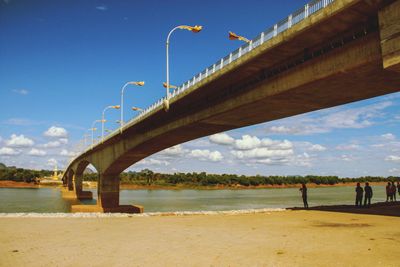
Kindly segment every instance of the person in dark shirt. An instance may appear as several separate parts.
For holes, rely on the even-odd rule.
[[[392,182],[392,186],[390,188],[391,196],[390,200],[391,198],[391,200],[396,202],[397,201],[396,198],[396,184],[395,186],[394,182]]]
[[[302,187],[298,190],[301,191],[302,195],[303,202],[304,206],[304,208],[308,208],[307,195],[307,188],[305,184],[306,183],[302,183]]]
[[[365,183],[364,192],[365,192],[364,199],[364,206],[367,206],[368,204],[368,208],[371,204],[371,199],[373,195],[373,191],[371,186],[370,186],[368,182]]]
[[[363,189],[360,185],[360,182],[359,184],[358,182],[355,190],[356,194],[356,199],[355,204],[358,208],[359,205],[361,208],[362,204],[363,193]]]
[[[386,202],[388,202],[390,198],[391,194],[391,184],[389,181],[386,187],[386,196],[387,194]]]
[[[400,182],[397,182],[397,187],[398,193],[400,196]]]

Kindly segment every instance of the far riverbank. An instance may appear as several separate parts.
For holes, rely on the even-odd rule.
[[[131,184],[123,183],[120,185],[120,189],[127,190],[182,190],[186,189],[205,190],[221,190],[225,189],[229,190],[236,189],[263,189],[290,188],[300,188],[301,184],[263,185],[251,186],[244,186],[239,184],[233,185],[216,185],[212,186],[190,185],[185,184],[169,185],[147,185]],[[19,182],[8,180],[2,180],[0,183],[0,188],[39,188],[58,187],[62,187],[56,183],[52,184],[48,183],[44,184],[38,184],[23,182]],[[308,183],[306,187],[310,188],[338,187],[348,186],[356,187],[356,182],[348,182],[346,183],[339,183],[331,185],[327,184],[322,184]],[[89,183],[85,181],[83,187],[86,188],[97,188],[97,182],[90,181]],[[370,182],[370,186],[384,186],[388,183],[384,182]]]

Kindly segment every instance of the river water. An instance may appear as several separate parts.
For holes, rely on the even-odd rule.
[[[219,211],[253,209],[298,207],[302,206],[301,196],[298,188],[286,188],[282,189],[253,189],[229,190],[230,189],[219,190],[121,190],[120,195],[120,204],[136,204],[144,206],[145,212],[201,211]],[[43,213],[70,212],[70,205],[79,203],[69,201],[62,199],[60,190],[56,188],[27,189],[23,188],[0,188],[0,213],[32,212]],[[335,187],[311,188],[308,189],[308,198],[309,206],[344,204],[354,204],[355,193],[353,187],[347,186]],[[374,193],[373,202],[380,202],[386,200],[385,191],[384,186],[373,186]],[[86,204],[95,204],[97,200],[82,201]],[[96,189],[92,189],[93,195],[96,199],[97,193]]]

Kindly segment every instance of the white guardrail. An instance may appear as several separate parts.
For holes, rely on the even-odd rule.
[[[170,99],[173,99],[189,88],[195,85],[202,80],[208,77],[236,60],[260,45],[269,40],[300,22],[312,14],[324,8],[336,0],[313,0],[295,12],[291,14],[286,18],[258,35],[248,43],[243,45],[204,70],[196,75],[192,78],[175,89],[170,95]],[[146,115],[152,111],[163,105],[163,101],[167,98],[165,96],[145,109],[125,124],[123,128],[128,127],[141,119]],[[107,139],[116,134],[121,130],[118,128],[107,136]],[[90,147],[83,152],[85,152],[91,149],[91,145]]]

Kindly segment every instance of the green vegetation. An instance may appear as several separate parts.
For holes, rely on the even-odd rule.
[[[1,163],[0,164],[0,180],[10,180],[20,182],[33,182],[36,177],[40,177],[49,176],[52,174],[52,171],[46,170],[32,170],[20,168],[15,168],[17,167],[11,166],[7,167],[7,166]]]
[[[206,172],[196,173],[179,173],[169,174],[155,173],[150,170],[146,169],[139,172],[125,172],[120,175],[121,183],[124,184],[147,185],[166,186],[172,186],[181,185],[193,187],[202,186],[214,186],[218,185],[227,186],[237,186],[235,185],[246,186],[273,185],[288,185],[304,183],[311,183],[327,185],[332,185],[340,183],[353,182],[365,182],[396,181],[400,181],[400,177],[371,177],[371,176],[355,178],[340,178],[336,176],[317,176],[313,175],[303,176],[262,176],[258,175],[254,176],[248,176],[232,174],[207,174]],[[91,181],[97,181],[98,176],[95,172],[90,174],[85,174],[84,180]]]
[[[355,182],[363,182],[400,181],[400,177],[374,177],[370,176],[355,178],[340,178],[336,176],[318,176],[314,175],[300,176],[263,176],[259,175],[253,176],[248,176],[232,174],[207,174],[206,172],[196,173],[180,173],[168,174],[156,173],[148,169],[145,169],[139,172],[125,172],[120,175],[121,183],[145,186],[147,185],[160,186],[186,186],[190,187],[211,186],[238,186],[281,185],[290,185],[304,183],[311,183],[327,185],[332,185],[340,183]],[[51,176],[53,171],[47,170],[32,170],[13,167],[8,167],[0,162],[0,180],[6,180],[32,182],[37,177]],[[98,177],[97,173],[84,172],[84,181],[97,181]]]
[[[5,164],[1,163],[0,164],[0,169],[6,169],[7,167]]]

